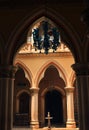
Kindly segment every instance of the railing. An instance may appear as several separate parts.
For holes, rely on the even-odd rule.
[[[20,113],[22,114],[18,113],[15,115],[14,126],[28,126],[29,124],[29,117],[28,113]]]

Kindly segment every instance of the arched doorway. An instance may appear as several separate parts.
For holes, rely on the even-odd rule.
[[[44,118],[47,117],[48,112],[50,112],[50,115],[54,118],[51,121],[51,125],[56,126],[61,126],[59,127],[63,126],[63,128],[66,121],[66,106],[65,93],[65,89],[64,91],[65,84],[64,80],[60,77],[60,74],[55,66],[51,65],[46,69],[46,70],[44,74],[44,76],[40,82],[39,85],[40,90],[39,91],[39,120],[41,125],[39,126],[41,127],[45,127],[43,126],[47,125],[47,120]]]
[[[19,113],[22,114],[26,113],[29,114],[29,95],[25,92],[21,94],[19,98]]]
[[[31,116],[30,118],[31,113],[30,106],[31,106],[30,101],[31,103],[31,98],[29,89],[30,87],[30,83],[26,77],[25,78],[25,73],[23,69],[19,66],[18,65],[18,69],[15,75],[15,80],[14,95],[14,100],[13,115],[14,120],[13,122],[14,126],[22,126],[29,125],[30,120]]]
[[[55,90],[51,90],[53,91],[48,91],[45,96],[45,116],[47,116],[47,113],[50,112],[50,114],[53,118],[51,121],[51,125],[56,126],[56,127],[60,125],[60,126],[63,125],[63,106],[62,95],[59,91]],[[45,122],[47,125],[47,120]]]
[[[52,80],[53,81],[52,78],[47,80]],[[57,77],[59,78],[60,76],[58,75]],[[61,121],[59,122],[61,124]],[[53,69],[53,67],[51,69]],[[54,124],[55,122],[53,122]],[[50,76],[49,76],[50,77]],[[48,77],[47,77],[48,78]],[[62,105],[61,105],[62,106]],[[46,116],[46,115],[45,116]],[[55,120],[54,120],[55,121]],[[57,123],[57,122],[56,122]]]
[[[15,126],[28,126],[29,125],[30,115],[29,117],[30,113],[30,108],[29,110],[30,102],[30,95],[26,92],[24,92],[20,94],[18,98],[19,104],[18,103],[19,108],[18,113],[15,114]]]

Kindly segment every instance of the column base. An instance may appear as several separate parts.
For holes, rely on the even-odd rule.
[[[76,123],[72,121],[68,121],[67,123],[66,121],[66,128],[76,128]]]
[[[31,121],[30,123],[30,127],[33,128],[39,128],[39,122],[37,121]]]

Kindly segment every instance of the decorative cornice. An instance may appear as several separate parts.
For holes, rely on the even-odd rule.
[[[56,52],[54,53],[50,53],[46,55],[47,54],[39,53],[29,53],[19,54],[15,57],[17,58],[30,57],[71,57],[72,55],[72,53],[68,52],[57,52],[59,53]]]
[[[10,66],[6,65],[8,66],[0,66],[0,78],[14,78],[15,76],[16,70],[17,72],[17,67],[16,66],[8,65]]]

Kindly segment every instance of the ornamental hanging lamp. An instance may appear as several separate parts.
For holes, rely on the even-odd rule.
[[[58,29],[55,27],[49,26],[51,25],[47,22],[49,21],[43,21],[41,25],[42,28],[40,32],[40,26],[34,29],[33,32],[33,42],[34,40],[33,45],[35,48],[35,50],[40,50],[40,54],[42,49],[43,51],[44,49],[44,53],[47,54],[48,54],[49,50],[52,49],[54,53],[56,51],[60,44],[60,40],[59,42],[60,38],[59,40],[60,35]]]

